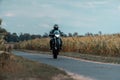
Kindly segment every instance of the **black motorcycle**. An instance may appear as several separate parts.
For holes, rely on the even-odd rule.
[[[52,48],[53,58],[56,59],[57,59],[57,57],[59,54],[62,42],[61,44],[61,41],[60,34],[57,30],[55,33],[54,31],[54,35],[52,44]]]

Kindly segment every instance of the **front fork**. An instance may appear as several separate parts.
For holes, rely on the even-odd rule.
[[[59,38],[54,38],[54,40],[53,44],[56,50],[58,47],[59,45],[59,49],[61,47],[62,43],[61,39]],[[58,41],[58,46],[57,43],[57,39]]]

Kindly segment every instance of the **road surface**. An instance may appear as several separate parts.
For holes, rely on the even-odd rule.
[[[48,64],[54,66],[58,68],[60,68],[73,73],[87,77],[89,77],[95,80],[120,80],[120,65],[118,64],[112,64],[98,63],[81,60],[78,60],[74,59],[61,56],[58,57],[58,59],[54,59],[53,60],[52,55],[40,54],[36,53],[32,54],[30,54],[27,52],[13,51],[13,52],[15,55],[22,56],[29,59],[43,63]]]

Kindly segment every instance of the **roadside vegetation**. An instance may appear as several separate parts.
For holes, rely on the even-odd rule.
[[[0,80],[56,80],[57,77],[58,79],[59,80],[74,80],[71,77],[66,74],[67,73],[63,71],[58,69],[51,66],[49,66],[45,64],[40,63],[28,60],[24,58],[17,56],[14,55],[10,53],[6,52],[0,52]]]
[[[120,34],[115,34],[113,35],[106,35],[92,36],[76,37],[64,37],[62,38],[63,42],[63,46],[62,48],[61,55],[72,57],[85,59],[88,60],[103,62],[116,63],[120,63]],[[15,47],[16,49],[27,50],[42,51],[49,52],[49,40],[51,39],[47,38],[39,38],[41,39],[37,38],[39,39],[30,40],[17,43],[16,43]]]
[[[62,38],[63,42],[62,52],[75,52],[83,54],[89,54],[102,56],[107,57],[120,57],[120,35],[118,34],[116,35],[107,35],[95,36],[79,37],[72,37]],[[43,51],[49,51],[49,38],[40,38],[42,39],[37,39],[26,41],[20,42],[15,45],[15,48],[20,49],[34,50]]]
[[[12,48],[13,48],[13,44],[8,43],[4,40],[6,40],[10,41],[9,40],[14,42],[14,39],[16,43],[17,41],[15,40],[19,40],[15,37],[17,37],[16,34],[14,34],[10,37],[7,31],[3,28],[1,26],[2,19],[0,19],[0,80],[73,80],[65,71],[61,70],[58,69],[48,65],[37,62],[32,61],[18,56],[13,55],[11,52]]]

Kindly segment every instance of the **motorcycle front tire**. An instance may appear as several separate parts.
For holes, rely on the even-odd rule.
[[[53,58],[56,59],[57,59],[58,53],[60,51],[56,50],[53,50]]]

